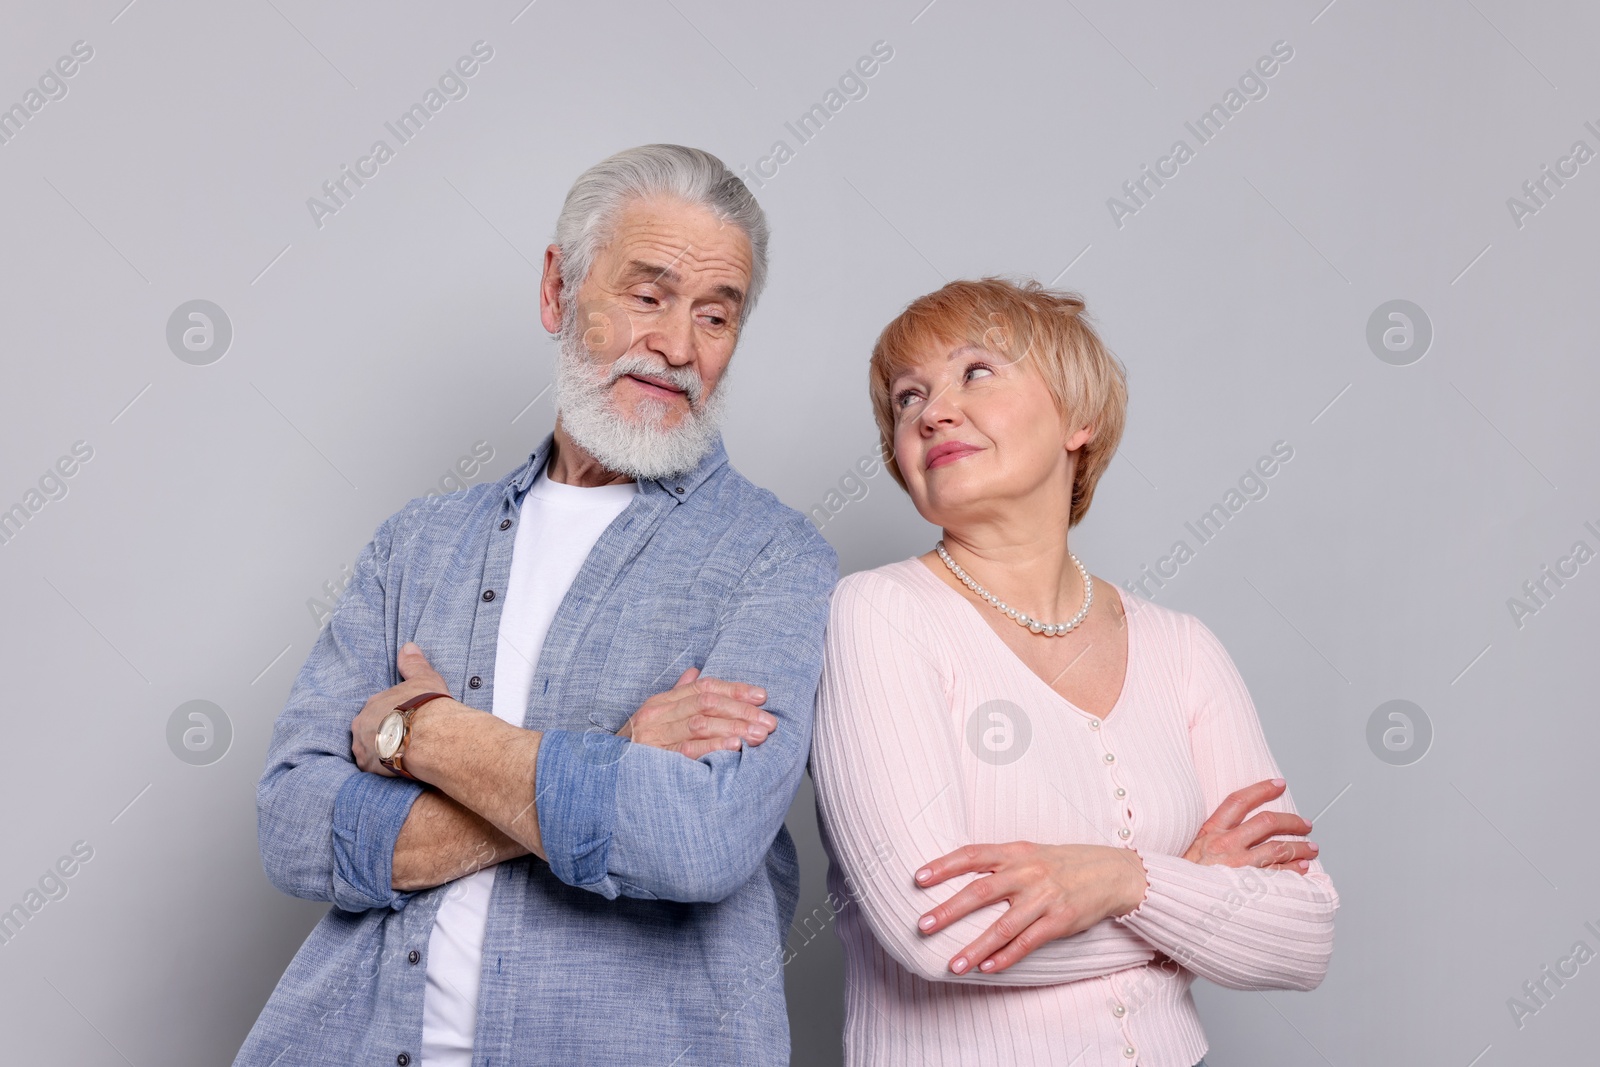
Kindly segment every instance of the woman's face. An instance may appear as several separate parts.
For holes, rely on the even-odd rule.
[[[955,522],[1004,519],[1008,511],[1020,504],[1066,509],[1060,517],[1064,527],[1070,503],[1073,457],[1068,454],[1089,439],[1091,431],[1086,427],[1069,434],[1045,382],[1033,363],[971,345],[929,352],[889,382],[895,456],[913,502],[925,519],[943,527]]]

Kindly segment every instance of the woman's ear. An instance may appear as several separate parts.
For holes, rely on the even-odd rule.
[[[1095,427],[1092,423],[1078,429],[1069,436],[1064,443],[1065,450],[1069,452],[1076,452],[1095,437]]]

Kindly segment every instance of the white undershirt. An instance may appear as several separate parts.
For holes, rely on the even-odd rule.
[[[558,607],[600,535],[639,491],[636,483],[584,488],[553,481],[542,470],[524,496],[497,638],[494,678],[493,714],[515,726],[523,726],[536,661]],[[496,869],[492,866],[450,883],[436,917],[428,945],[420,1067],[470,1067],[488,910]]]

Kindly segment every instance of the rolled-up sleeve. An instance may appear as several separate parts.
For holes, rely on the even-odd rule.
[[[333,869],[332,902],[343,910],[352,911],[383,907],[401,909],[412,894],[392,889],[394,845],[417,796],[424,790],[420,783],[357,771],[347,777],[336,795],[333,810]]]
[[[393,846],[421,786],[415,782],[360,772],[351,753],[350,724],[368,698],[398,682],[387,614],[386,585],[395,530],[403,522],[406,508],[384,522],[358,557],[354,576],[296,678],[285,707],[275,722],[264,771],[257,788],[258,840],[265,874],[275,887],[295,897],[328,902],[345,911],[403,907],[412,894],[391,889]]]
[[[542,738],[535,771],[540,830],[551,871],[565,882],[610,898],[620,896],[706,902],[722,900],[750,880],[761,866],[798,789],[808,754],[829,594],[837,578],[837,555],[809,524],[797,516],[757,556],[730,599],[700,674],[760,686],[768,693],[763,709],[778,718],[779,726],[759,745],[711,753],[697,760],[595,731],[547,731]]]
[[[537,802],[541,834],[551,872],[567,884],[616,897],[607,865],[615,822],[618,768],[627,741],[615,735],[592,731],[557,730],[544,732],[536,764]]]

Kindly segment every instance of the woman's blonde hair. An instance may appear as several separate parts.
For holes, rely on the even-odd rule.
[[[915,300],[883,329],[873,348],[869,369],[869,388],[886,467],[903,489],[906,483],[893,455],[894,414],[889,386],[894,377],[929,354],[970,345],[991,351],[1009,362],[1028,361],[1041,376],[1064,420],[1093,427],[1092,437],[1080,450],[1072,487],[1069,527],[1077,524],[1087,512],[1097,484],[1119,444],[1125,423],[1127,398],[1125,370],[1088,323],[1083,299],[1078,294],[1050,289],[1033,280],[1018,284],[996,276],[975,280],[957,280]]]

